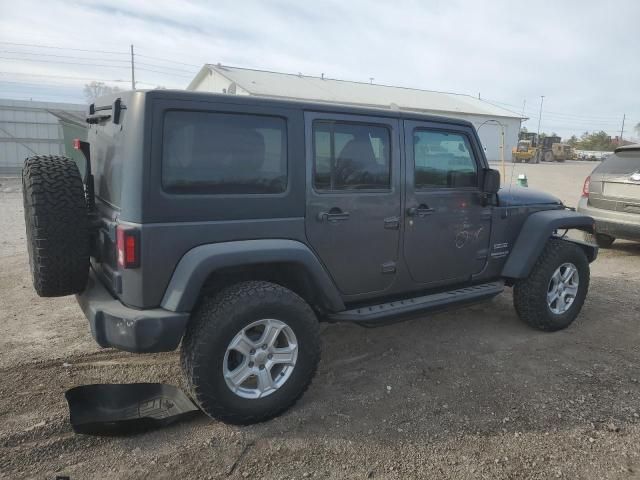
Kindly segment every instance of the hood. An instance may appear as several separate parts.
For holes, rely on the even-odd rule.
[[[544,204],[561,206],[562,204],[561,200],[547,193],[528,188],[511,186],[511,188],[501,188],[498,194],[498,204],[501,206],[515,206],[538,205]]]

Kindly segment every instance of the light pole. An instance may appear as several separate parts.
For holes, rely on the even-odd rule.
[[[545,96],[543,95],[541,95],[541,99],[539,115],[538,127],[537,129],[536,142],[540,141],[539,140],[540,131],[541,121],[541,117],[542,113],[543,103]]]

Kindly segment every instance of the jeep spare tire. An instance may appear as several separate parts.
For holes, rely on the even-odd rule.
[[[75,294],[83,291],[87,283],[89,268],[89,228],[87,204],[83,182],[77,166],[70,158],[59,156],[34,156],[26,159],[22,173],[24,212],[30,268],[34,287],[40,297],[54,297]]]

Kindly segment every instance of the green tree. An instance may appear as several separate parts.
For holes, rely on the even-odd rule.
[[[603,131],[590,133],[586,131],[581,137],[576,147],[583,150],[606,151],[613,151],[617,146],[612,140],[610,135]]]
[[[568,144],[572,147],[576,148],[579,142],[579,140],[576,135],[572,135],[566,142]]]

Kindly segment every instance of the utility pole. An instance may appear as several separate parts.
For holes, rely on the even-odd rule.
[[[626,114],[627,113],[623,114],[622,124],[619,143],[620,147],[622,145],[624,128],[625,121],[626,117]]]
[[[525,115],[526,99],[526,97],[523,101],[522,114],[523,118]]]
[[[543,103],[545,96],[542,95],[541,98],[540,109],[539,114],[539,118],[537,132],[537,142],[539,142],[540,129],[541,123],[541,117],[542,113]]]
[[[135,75],[134,58],[134,48],[133,44],[130,45],[131,57],[131,80],[132,90],[136,89]]]

